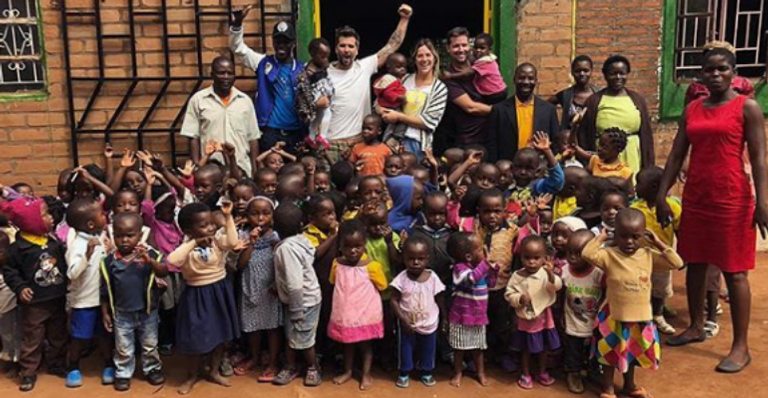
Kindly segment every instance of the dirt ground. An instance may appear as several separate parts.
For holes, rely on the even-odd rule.
[[[759,253],[757,270],[750,274],[753,296],[753,306],[750,336],[753,364],[740,374],[724,375],[715,372],[714,368],[719,360],[728,350],[731,334],[728,306],[724,305],[726,311],[721,319],[722,331],[717,338],[700,344],[679,348],[662,347],[662,367],[657,371],[637,370],[638,384],[645,387],[656,397],[684,397],[688,398],[711,397],[765,396],[761,391],[762,379],[768,372],[768,270],[768,253]],[[332,377],[330,370],[326,370],[325,381],[321,387],[313,389],[302,387],[298,381],[287,387],[277,387],[256,383],[256,372],[248,376],[231,378],[234,387],[226,388],[203,382],[197,385],[191,396],[219,397],[322,398],[343,398],[362,397],[393,398],[405,393],[426,397],[467,398],[525,396],[570,397],[563,376],[559,376],[557,384],[548,388],[538,385],[531,391],[522,391],[516,384],[516,374],[505,374],[494,368],[490,371],[491,385],[484,388],[466,376],[461,388],[457,389],[448,385],[449,369],[442,365],[436,375],[438,383],[435,388],[428,388],[413,380],[408,390],[399,389],[394,385],[395,377],[381,372],[375,373],[374,389],[365,393],[358,391],[357,383],[351,382],[342,386],[335,386],[330,381]],[[44,398],[63,398],[87,396],[91,398],[108,397],[118,394],[109,386],[99,385],[99,372],[93,361],[87,361],[84,367],[84,386],[78,389],[64,388],[64,380],[45,374],[39,376],[37,387],[29,396]],[[182,375],[180,358],[166,359],[167,384],[159,389],[141,380],[134,378],[130,392],[121,394],[127,397],[177,397],[176,388],[181,381]],[[685,301],[684,275],[681,271],[675,277],[675,295],[671,305],[681,313],[670,322],[679,329],[686,325],[687,315]],[[0,394],[3,398],[22,396],[13,380],[1,379]],[[597,387],[593,386],[584,396],[596,396]]]

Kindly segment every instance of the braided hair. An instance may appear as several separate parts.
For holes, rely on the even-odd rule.
[[[622,152],[626,148],[628,140],[628,136],[626,132],[619,128],[615,127],[611,127],[603,131],[602,135],[606,135],[612,148],[618,152]]]

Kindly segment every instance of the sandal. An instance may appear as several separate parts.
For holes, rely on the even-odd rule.
[[[599,398],[617,398],[616,394],[604,392],[599,395]]]
[[[260,383],[270,383],[274,381],[277,375],[277,371],[273,368],[268,368],[261,373],[257,380]]]
[[[409,386],[409,376],[398,376],[396,383],[397,388],[408,388]]]
[[[421,378],[421,382],[427,387],[433,387],[436,385],[436,381],[432,375],[422,375]]]
[[[533,382],[531,376],[521,375],[519,378],[517,383],[520,388],[525,389],[532,389],[533,387]]]
[[[233,370],[235,375],[239,376],[243,376],[250,372],[254,368],[256,367],[256,362],[252,359],[248,359],[240,362],[235,366]]]
[[[644,388],[640,387],[634,387],[636,388],[631,391],[622,390],[620,393],[621,395],[625,395],[631,398],[652,398],[652,395],[645,390]]]
[[[537,376],[537,380],[542,386],[546,386],[547,387],[552,385],[555,383],[555,379],[547,372],[543,372]]]

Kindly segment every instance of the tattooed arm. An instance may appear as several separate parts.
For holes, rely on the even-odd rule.
[[[410,18],[413,12],[411,7],[406,4],[402,4],[398,10],[400,16],[400,20],[394,32],[393,32],[386,45],[378,51],[377,55],[378,67],[381,68],[385,65],[387,58],[392,54],[399,49],[405,37]]]

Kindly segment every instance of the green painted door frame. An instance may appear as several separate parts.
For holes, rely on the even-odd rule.
[[[508,87],[512,87],[512,75],[516,66],[517,36],[517,4],[515,0],[491,0],[491,23],[490,29],[495,41],[495,52],[499,58],[501,71]],[[317,14],[320,0],[299,0],[298,5],[297,27],[298,39],[298,55],[301,60],[309,60],[307,48],[308,43],[315,38],[320,30],[318,25],[320,20]],[[333,38],[327,38],[330,42]]]

